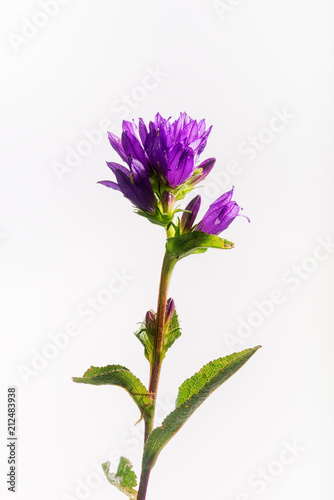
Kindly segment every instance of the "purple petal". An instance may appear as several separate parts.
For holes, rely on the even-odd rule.
[[[143,164],[145,168],[149,169],[149,165],[144,151],[139,141],[135,135],[130,132],[124,131],[122,134],[122,145],[125,152],[128,156],[128,163],[129,161],[129,157],[139,160]]]
[[[212,126],[210,126],[208,130],[202,135],[201,141],[196,151],[198,157],[201,153],[202,153],[206,146],[208,138],[212,129]]]
[[[139,118],[139,134],[143,147],[145,147],[145,143],[147,135],[148,135],[148,131],[146,126],[142,118]]]
[[[114,182],[106,180],[104,181],[98,181],[98,184],[101,184],[105,186],[113,189],[116,190],[120,191],[120,188],[118,184]]]
[[[152,189],[152,193],[148,193],[144,190],[143,190],[140,182],[138,182],[138,176],[137,179],[137,184],[135,180],[128,177],[120,170],[115,173],[119,187],[125,197],[129,199],[135,206],[144,211],[152,212],[154,209],[154,195]],[[153,194],[153,202],[152,200],[152,196]]]
[[[170,129],[170,124],[167,120],[165,122],[161,124],[159,131],[159,137],[161,145],[161,149],[164,150],[168,150],[172,147],[174,142]]]
[[[164,149],[159,136],[159,132],[154,128],[154,124],[150,121],[150,131],[147,136],[145,143],[145,149],[150,161],[150,162],[154,169],[156,171],[160,174],[167,176],[168,169],[167,158],[167,151]]]
[[[122,159],[126,162],[128,161],[128,158],[122,146],[120,138],[119,138],[114,134],[110,132],[108,132],[108,136],[110,143],[113,148]]]
[[[115,162],[106,162],[107,165],[115,175],[116,170],[120,170],[125,174],[129,176],[130,175],[130,171],[125,167],[122,165]]]
[[[194,170],[194,153],[192,149],[188,148],[182,152],[179,162],[176,168],[175,168],[168,173],[168,180],[170,185],[174,188],[178,185],[180,185],[188,179],[192,174]]]
[[[234,201],[231,200],[233,193],[233,187],[231,190],[225,193],[214,202],[210,206],[208,210],[204,216],[201,222],[198,224],[197,229],[206,232],[210,234],[217,235],[228,227],[235,218],[239,215],[240,209],[239,205]]]
[[[179,137],[183,128],[185,125],[188,119],[188,117],[186,113],[184,112],[185,113],[180,113],[180,117],[172,123],[172,128],[174,139],[174,140],[178,142],[180,140]]]
[[[181,143],[178,143],[173,146],[170,150],[168,154],[168,171],[167,176],[168,182],[170,179],[170,175],[172,176],[174,171],[178,168],[178,165],[184,148],[183,147]]]
[[[155,115],[155,117],[154,122],[156,127],[159,128],[164,119],[163,118],[159,112]]]
[[[122,125],[122,130],[128,132],[129,132],[134,135],[135,135],[134,124],[132,122],[125,120],[123,120]]]
[[[205,131],[206,128],[205,119],[202,119],[198,124],[198,131],[199,135],[202,135]]]
[[[197,139],[198,139],[198,126],[196,121],[195,120],[191,120],[184,128],[179,139],[184,141],[186,138],[186,143],[188,144]]]
[[[215,210],[219,205],[221,207],[231,201],[233,195],[234,187],[231,187],[233,188],[229,191],[220,196],[220,197],[211,204],[208,210],[208,214],[211,210]]]
[[[228,227],[239,214],[240,208],[236,202],[229,202],[222,207],[217,206],[215,210],[208,211],[204,216],[201,222],[198,227],[199,230],[206,232],[210,234],[217,235]]]

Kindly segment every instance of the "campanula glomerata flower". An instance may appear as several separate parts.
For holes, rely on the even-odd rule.
[[[231,190],[225,193],[212,203],[200,222],[193,227],[193,224],[200,208],[201,200],[200,196],[198,195],[188,204],[181,219],[180,228],[180,234],[195,230],[214,235],[218,235],[228,227],[239,214],[241,207],[234,201],[232,201],[233,191],[233,187]]]
[[[99,183],[120,191],[141,211],[152,213],[157,207],[161,206],[161,197],[164,191],[169,191],[176,199],[180,199],[198,183],[206,177],[213,167],[215,162],[215,158],[210,158],[198,165],[198,160],[205,147],[212,127],[206,128],[205,120],[197,121],[192,119],[185,113],[181,113],[179,118],[171,123],[171,118],[165,119],[158,112],[153,120],[147,127],[141,117],[138,124],[124,120],[122,126],[122,133],[120,138],[109,131],[108,135],[110,144],[127,166],[112,162],[106,162],[114,174],[117,182],[109,181],[103,181]]]

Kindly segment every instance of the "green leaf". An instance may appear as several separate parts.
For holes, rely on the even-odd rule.
[[[109,365],[105,367],[92,367],[86,371],[83,377],[74,377],[72,381],[79,383],[95,385],[115,385],[124,388],[130,395],[137,405],[142,415],[150,414],[149,413],[152,407],[152,401],[148,394],[148,391],[138,378],[134,376],[132,372],[126,368],[120,365]]]
[[[179,325],[178,316],[176,310],[175,310],[171,321],[165,333],[164,332],[163,342],[163,346],[162,351],[164,357],[166,353],[166,352],[181,335],[181,330]]]
[[[195,231],[179,236],[176,236],[167,240],[166,247],[167,252],[174,258],[179,259],[195,253],[204,253],[208,248],[229,249],[233,248],[234,244],[231,242],[221,238],[215,235],[211,235],[204,232],[195,230]]]
[[[161,426],[153,430],[144,446],[143,464],[143,468],[149,468],[154,465],[159,454],[163,448],[168,442],[177,432],[200,405],[207,399],[209,395],[238,370],[261,346],[257,346],[216,360],[207,364],[197,373],[192,377],[188,379],[180,386],[175,409],[164,420]]]
[[[121,456],[118,468],[116,474],[110,472],[110,462],[103,463],[102,466],[104,472],[107,478],[110,483],[128,496],[132,500],[136,500],[137,496],[137,491],[133,489],[137,484],[137,478],[135,473],[132,469],[132,463],[127,459]]]
[[[140,329],[134,334],[140,341],[144,347],[145,356],[151,364],[153,360],[154,339],[155,329],[154,324],[152,330],[148,329],[144,321],[141,325]],[[173,344],[181,335],[181,330],[179,325],[178,316],[175,310],[171,322],[165,330],[163,338],[162,355],[162,359],[164,358],[167,351]],[[150,311],[154,312],[153,310]]]
[[[144,347],[144,352],[145,356],[150,363],[151,363],[153,359],[154,337],[154,336],[146,327],[145,320],[141,325],[140,329],[136,332],[135,331],[135,335],[140,341]]]

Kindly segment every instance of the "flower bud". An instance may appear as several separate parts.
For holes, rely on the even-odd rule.
[[[173,212],[175,201],[175,197],[172,193],[168,191],[164,191],[162,194],[161,199],[163,211],[165,214],[169,215]]]
[[[195,173],[190,181],[190,185],[193,186],[197,184],[206,178],[206,176],[210,173],[213,168],[215,164],[216,159],[214,158],[209,158],[196,167]],[[198,171],[197,175],[196,171]]]
[[[147,330],[152,331],[154,331],[155,327],[155,314],[150,310],[146,312],[145,322]]]
[[[180,234],[188,233],[191,229],[198,213],[200,206],[201,202],[201,198],[199,194],[196,197],[192,199],[185,209],[185,211],[182,216],[181,220],[180,229]]]
[[[173,299],[171,298],[170,297],[167,301],[166,305],[165,322],[166,325],[169,325],[173,317],[175,309],[175,304]]]

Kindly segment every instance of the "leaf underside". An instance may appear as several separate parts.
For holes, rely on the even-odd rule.
[[[162,449],[177,432],[200,405],[207,399],[209,395],[238,370],[261,346],[257,346],[216,360],[204,365],[200,371],[188,379],[180,386],[175,409],[164,420],[161,426],[153,430],[148,439],[144,448],[143,463],[143,468],[152,467],[155,463],[157,458]]]
[[[176,310],[175,310],[171,321],[163,337],[163,355],[164,357],[167,351],[181,335],[181,331],[179,323],[178,316]]]
[[[135,336],[139,339],[144,348],[144,353],[147,360],[151,363],[153,359],[153,353],[154,339],[153,334],[148,331],[146,327],[145,322],[143,322],[139,330],[135,332]]]
[[[177,259],[180,259],[192,254],[205,252],[209,248],[226,249],[230,249],[234,247],[233,243],[218,236],[195,230],[180,236],[176,236],[168,239],[166,245],[166,249],[169,254]]]
[[[120,365],[109,365],[104,367],[92,367],[88,369],[82,377],[74,377],[72,381],[79,383],[94,385],[115,385],[124,388],[130,395],[137,405],[142,415],[143,415],[148,411],[152,403],[146,388],[138,378],[134,376],[130,370]]]
[[[107,478],[110,483],[128,496],[132,500],[136,500],[137,496],[137,491],[133,489],[137,484],[137,478],[135,473],[132,469],[132,463],[127,459],[121,456],[118,468],[116,474],[110,472],[110,462],[103,463],[102,466],[104,472]]]

